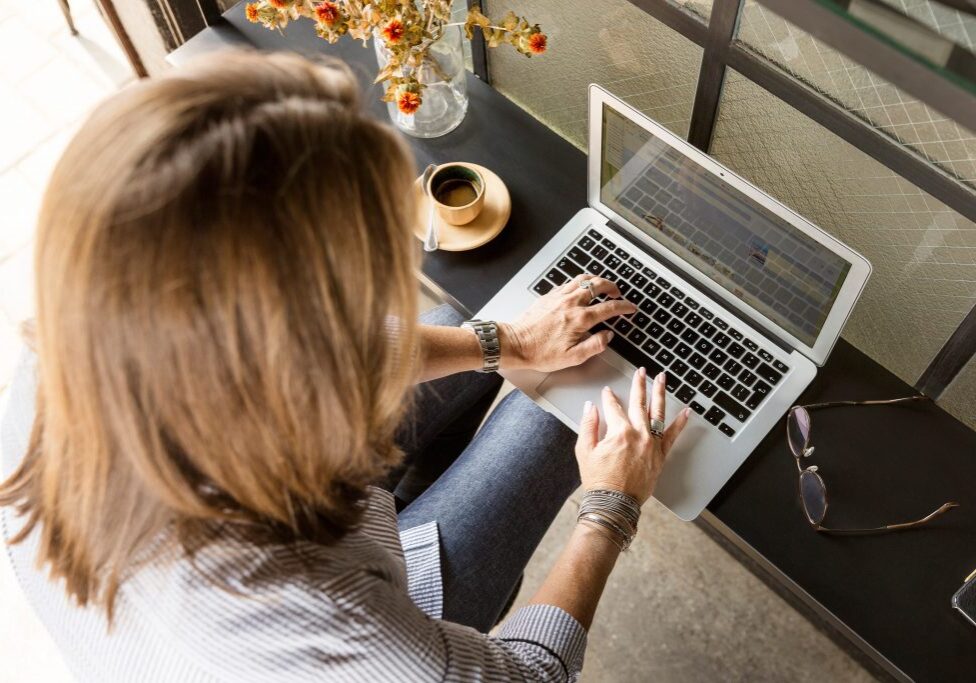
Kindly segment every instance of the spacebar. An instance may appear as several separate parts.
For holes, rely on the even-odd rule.
[[[653,359],[644,352],[628,342],[617,332],[614,336],[608,346],[622,356],[623,358],[637,367],[645,367],[648,377],[652,378],[665,369],[657,361]]]

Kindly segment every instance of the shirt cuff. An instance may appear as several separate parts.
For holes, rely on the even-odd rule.
[[[400,539],[403,549],[407,573],[408,593],[418,608],[432,618],[441,620],[443,612],[443,597],[440,558],[439,529],[435,520],[401,532]]]
[[[569,680],[575,680],[582,668],[587,638],[587,633],[583,626],[567,612],[558,607],[551,605],[535,604],[521,608],[506,620],[496,637],[501,640],[529,642],[539,645],[558,657],[566,669]]]

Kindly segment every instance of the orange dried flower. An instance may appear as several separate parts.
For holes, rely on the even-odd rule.
[[[417,93],[409,91],[402,91],[397,98],[397,105],[399,110],[405,114],[414,114],[421,105],[421,98]]]
[[[333,2],[323,2],[315,6],[315,15],[318,21],[324,24],[331,26],[339,19],[339,10],[337,5]]]
[[[531,52],[537,54],[541,54],[545,52],[547,47],[547,36],[543,33],[535,33],[528,37],[528,47]]]
[[[403,38],[405,31],[403,23],[399,19],[391,20],[381,32],[389,43],[398,43]]]
[[[259,21],[259,17],[258,8],[256,3],[248,3],[245,8],[246,18],[252,23],[256,23]]]
[[[289,2],[288,0],[268,0],[270,5],[278,9],[284,9],[288,6]]]

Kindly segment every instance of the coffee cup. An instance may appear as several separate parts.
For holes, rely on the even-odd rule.
[[[447,163],[439,166],[431,175],[425,188],[441,218],[447,223],[458,226],[468,224],[476,218],[484,207],[485,180],[477,170],[458,163]]]

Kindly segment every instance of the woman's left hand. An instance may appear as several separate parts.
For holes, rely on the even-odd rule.
[[[591,335],[590,329],[598,324],[621,315],[631,315],[638,309],[634,304],[621,298],[617,285],[603,278],[585,274],[576,277],[539,298],[513,323],[501,325],[501,368],[526,368],[544,372],[550,372],[580,364],[605,349],[614,333],[606,329]],[[591,292],[579,284],[585,280],[592,282],[594,294],[612,297],[606,301],[590,305]]]

